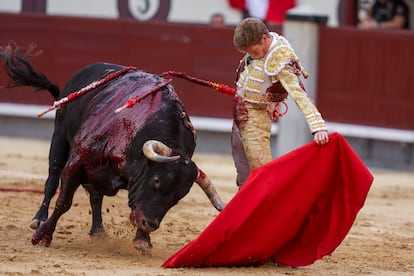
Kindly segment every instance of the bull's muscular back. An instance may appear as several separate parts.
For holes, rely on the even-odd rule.
[[[81,160],[89,162],[88,167],[95,167],[104,162],[113,162],[120,169],[126,161],[126,155],[134,139],[140,136],[142,128],[147,125],[149,120],[154,118],[154,114],[162,110],[163,116],[168,117],[175,116],[178,100],[172,87],[168,85],[144,98],[133,107],[116,114],[115,110],[126,103],[128,99],[141,95],[165,80],[158,76],[141,71],[131,71],[75,100],[63,110],[62,125],[68,130],[68,135],[73,142],[68,166],[74,165]],[[64,93],[71,88],[74,91],[78,90],[94,80],[99,79],[108,74],[108,70],[118,70],[123,68],[112,64],[100,63],[85,68],[69,81]],[[91,81],[91,75],[96,77]],[[173,112],[175,114],[164,114]]]

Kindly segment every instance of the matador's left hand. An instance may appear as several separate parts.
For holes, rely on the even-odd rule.
[[[327,144],[329,140],[328,133],[327,131],[323,130],[324,131],[319,131],[314,134],[314,141],[319,145],[323,145]]]
[[[278,115],[276,115],[280,113],[279,106],[279,104],[276,102],[271,102],[266,105],[266,110],[268,114],[268,115],[272,121],[275,121],[278,117]]]

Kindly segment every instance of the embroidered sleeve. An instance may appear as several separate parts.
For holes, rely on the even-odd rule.
[[[279,35],[279,40],[277,44],[272,48],[270,50],[265,59],[264,68],[265,73],[272,79],[272,82],[275,82],[272,78],[276,76],[282,70],[288,65],[292,66],[294,70],[294,73],[298,75],[301,74],[306,78],[308,77],[308,73],[303,68],[299,59],[287,40],[283,37]]]
[[[295,73],[295,69],[291,66],[286,66],[278,75],[279,80],[283,86],[289,94],[293,99],[299,108],[302,112],[307,122],[312,133],[322,130],[327,130],[326,124],[322,117],[320,113],[310,99],[307,94],[301,86],[300,79]]]
[[[275,76],[287,65],[293,61],[291,60],[299,60],[294,52],[289,46],[285,45],[281,45],[274,48],[273,48],[265,60],[264,69],[267,75],[271,76]]]

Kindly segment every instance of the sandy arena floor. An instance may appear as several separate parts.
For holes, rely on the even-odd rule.
[[[88,234],[91,221],[89,202],[86,192],[81,188],[76,192],[72,208],[59,220],[51,247],[32,246],[30,241],[33,230],[28,227],[41,202],[43,195],[30,192],[0,192],[0,218],[3,222],[0,226],[0,275],[182,275],[342,275],[414,275],[414,173],[379,170],[372,169],[375,179],[365,205],[359,214],[352,229],[346,238],[333,254],[322,259],[309,266],[300,268],[278,267],[270,263],[257,267],[229,268],[194,268],[164,269],[160,266],[166,259],[195,237],[213,220],[217,213],[196,184],[188,195],[168,212],[159,229],[151,235],[154,249],[150,255],[145,256],[133,249],[132,242],[135,232],[128,220],[129,210],[125,191],[120,192],[117,196],[104,199],[103,215],[106,229],[110,237],[104,240],[91,240]],[[47,172],[48,141],[44,141],[4,137],[0,137],[0,188],[9,188],[42,190]],[[199,154],[194,159],[214,182],[224,201],[228,202],[236,192],[234,183],[235,173],[230,156]]]

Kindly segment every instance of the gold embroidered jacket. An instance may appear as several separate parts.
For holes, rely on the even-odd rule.
[[[285,100],[288,94],[290,95],[303,113],[306,120],[312,133],[322,130],[327,130],[326,124],[321,115],[304,90],[303,84],[300,79],[300,74],[307,78],[307,74],[304,70],[296,54],[285,38],[275,33],[271,33],[273,40],[268,52],[262,59],[254,60],[250,60],[247,54],[241,62],[244,63],[244,68],[241,68],[242,71],[237,82],[237,93],[246,101],[261,104],[266,104],[270,102],[277,102]]]

